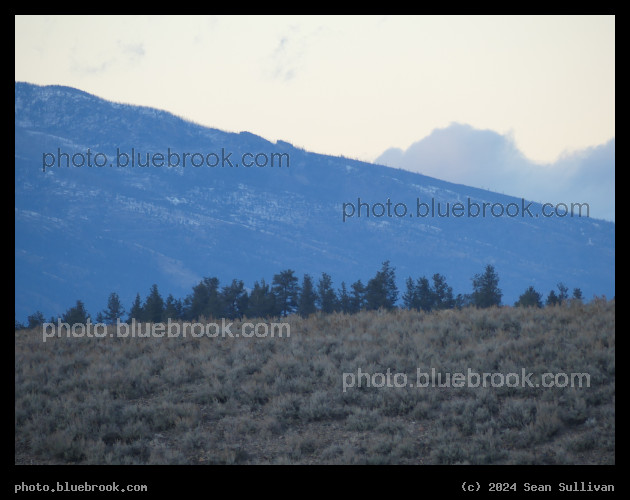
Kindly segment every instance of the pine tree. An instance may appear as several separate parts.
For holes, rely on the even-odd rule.
[[[223,316],[231,319],[240,318],[246,313],[248,298],[247,291],[245,290],[243,281],[234,279],[229,286],[224,286],[221,293],[221,301],[223,305]]]
[[[118,319],[122,317],[126,313],[117,293],[113,292],[109,296],[107,305],[107,309],[102,312],[103,322],[106,324],[112,324],[116,323]]]
[[[46,322],[44,316],[42,312],[38,310],[33,314],[27,317],[27,328],[31,329],[34,328],[38,327],[42,325]]]
[[[142,305],[141,298],[138,292],[129,312],[129,317],[127,321],[128,323],[135,319],[136,322],[140,322],[144,321],[144,313]]]
[[[558,291],[559,289],[558,298],[559,304],[563,304],[568,298],[568,287],[564,285],[565,284],[561,282],[557,284]]]
[[[77,300],[76,305],[68,309],[62,317],[62,322],[67,323],[71,325],[80,323],[81,324],[87,324],[88,319],[89,315],[86,310],[84,304],[81,300]]]
[[[175,299],[170,293],[165,302],[165,305],[162,317],[162,322],[166,323],[169,319],[174,320],[182,319],[182,301],[179,299]]]
[[[387,309],[392,309],[396,307],[396,303],[399,295],[396,283],[395,276],[395,268],[391,267],[389,261],[385,261],[382,266],[381,273],[384,277],[385,288],[386,292],[386,297],[387,301],[386,306]]]
[[[572,298],[577,301],[582,302],[583,298],[582,292],[580,288],[574,288]]]
[[[424,276],[423,276],[417,280],[417,285],[418,309],[424,311],[428,312],[434,309],[436,304],[436,297],[428,279]]]
[[[433,293],[435,300],[435,309],[449,309],[455,307],[455,301],[453,295],[453,288],[447,285],[446,278],[442,275],[438,273],[433,275]]]
[[[395,268],[391,267],[389,261],[385,261],[382,265],[381,270],[377,272],[374,278],[370,279],[366,288],[366,305],[368,310],[375,310],[380,308],[391,309],[395,307],[398,296],[398,291],[395,282]]]
[[[408,277],[405,283],[406,285],[406,290],[402,297],[404,307],[409,310],[415,309],[419,309],[418,291],[416,285],[414,281],[411,277]]]
[[[539,308],[543,306],[542,299],[542,295],[535,290],[533,286],[529,286],[524,293],[520,295],[519,300],[513,305],[516,307],[539,307]]]
[[[458,309],[461,309],[465,307],[469,307],[472,303],[472,298],[470,294],[463,294],[459,293],[455,298],[455,303],[454,307]]]
[[[317,296],[314,290],[312,279],[309,274],[305,274],[303,278],[298,304],[298,312],[304,319],[317,311],[316,304]]]
[[[472,301],[475,306],[479,308],[484,308],[501,305],[502,292],[498,287],[499,277],[492,265],[487,265],[484,273],[475,275],[473,279],[473,286]]]
[[[554,290],[551,290],[546,300],[546,306],[555,306],[560,304],[559,298],[557,296]]]
[[[348,293],[345,282],[342,281],[341,287],[338,291],[338,310],[345,314],[349,314],[351,310],[351,299]]]
[[[366,298],[365,300],[366,289],[361,280],[357,280],[356,282],[351,285],[352,293],[350,299],[350,314],[356,313],[364,309],[366,305]]]
[[[323,273],[317,285],[317,302],[321,311],[327,314],[334,312],[337,306],[337,298],[332,285],[332,279],[327,273]]]
[[[202,317],[207,318],[205,319],[222,317],[223,311],[219,290],[219,280],[215,277],[204,277],[201,282],[193,287],[193,293],[186,298],[185,305],[185,315],[186,319],[191,320],[198,319]]]
[[[144,316],[144,321],[153,323],[157,323],[161,322],[164,306],[164,301],[159,293],[157,284],[153,284],[150,290],[150,292],[146,300],[143,308]]]
[[[278,314],[274,295],[271,291],[269,286],[263,278],[260,283],[256,281],[252,290],[249,296],[247,314],[248,317],[253,318],[265,318],[275,316]]]
[[[299,291],[298,278],[294,276],[294,271],[289,269],[274,275],[272,285],[272,292],[275,297],[277,306],[281,315],[286,316],[294,312],[297,306],[297,302]]]

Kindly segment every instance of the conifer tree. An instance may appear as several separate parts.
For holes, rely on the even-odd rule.
[[[405,283],[406,285],[406,290],[402,297],[404,307],[410,310],[415,309],[419,309],[418,291],[416,285],[415,281],[410,277],[408,277]]]
[[[44,316],[42,312],[38,310],[33,314],[27,317],[27,328],[31,329],[34,328],[38,327],[42,325],[46,322]]]
[[[231,319],[242,318],[247,309],[248,295],[245,289],[243,281],[234,279],[229,286],[224,286],[221,293],[221,299],[223,306],[223,316]]]
[[[345,282],[342,281],[341,287],[338,291],[338,310],[345,314],[349,314],[351,311],[351,298],[347,290]]]
[[[87,324],[88,319],[89,315],[86,310],[84,304],[81,300],[77,300],[76,305],[68,309],[62,317],[62,322],[67,323],[71,325],[76,324]]]
[[[126,313],[117,293],[113,291],[109,296],[108,300],[107,307],[102,313],[103,322],[106,324],[112,324],[116,323],[118,319],[122,317]]]
[[[452,287],[448,286],[445,276],[438,273],[433,275],[433,292],[435,305],[435,309],[448,309],[453,308],[455,304]]]
[[[560,304],[563,304],[568,298],[568,287],[561,282],[557,283],[557,287],[559,291],[558,296],[558,300]]]
[[[499,278],[493,265],[487,264],[484,274],[478,274],[473,277],[473,286],[472,301],[475,306],[479,308],[486,308],[500,305],[502,296],[502,291],[498,288]]]
[[[317,296],[314,290],[313,282],[311,277],[309,274],[305,274],[303,278],[298,304],[298,313],[305,318],[317,311],[316,304]]]
[[[191,320],[198,319],[202,317],[207,318],[218,318],[222,316],[222,306],[219,289],[219,279],[215,277],[204,277],[201,282],[194,286],[192,295],[188,296],[185,302],[185,315],[186,319]]]
[[[524,293],[520,295],[519,300],[513,305],[516,307],[542,307],[542,295],[535,290],[533,286],[529,286]]]
[[[389,261],[384,261],[381,268],[376,274],[374,278],[370,279],[366,288],[366,305],[368,310],[375,310],[380,308],[391,309],[395,307],[398,296],[398,291],[395,282],[395,268],[391,267]]]
[[[278,314],[274,295],[271,291],[269,286],[263,278],[260,283],[256,281],[252,290],[249,296],[247,312],[247,316],[251,318],[264,318],[274,316]]]
[[[352,291],[350,298],[350,313],[356,313],[364,309],[366,305],[366,298],[365,300],[366,289],[360,279],[351,285]]]
[[[166,323],[169,319],[174,320],[182,319],[182,301],[179,299],[175,299],[173,295],[169,294],[166,300],[162,317],[162,322]]]
[[[554,290],[551,290],[548,295],[546,301],[546,306],[555,306],[560,304],[560,301]]]
[[[418,309],[424,311],[428,312],[434,309],[436,304],[436,297],[434,291],[431,286],[429,280],[424,276],[423,276],[417,280],[417,291]]]
[[[332,285],[332,278],[327,273],[323,273],[317,285],[317,302],[321,311],[327,314],[334,312],[337,306],[337,298]]]
[[[143,307],[143,320],[147,322],[156,323],[161,322],[164,306],[164,301],[159,293],[157,284],[153,284],[151,287],[150,292]]]
[[[135,319],[136,322],[140,322],[144,321],[143,314],[143,308],[140,295],[138,292],[130,309],[129,314],[128,323]]]
[[[282,316],[286,316],[294,312],[297,306],[297,303],[299,291],[298,278],[294,276],[294,271],[289,269],[274,275],[272,285],[272,293],[274,294],[279,312]]]

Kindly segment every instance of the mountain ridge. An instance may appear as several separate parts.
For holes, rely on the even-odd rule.
[[[614,223],[594,219],[476,218],[361,217],[343,218],[343,208],[361,201],[372,204],[403,203],[413,213],[418,199],[455,203],[469,199],[503,204],[516,203],[520,199],[440,180],[405,170],[344,158],[308,152],[283,140],[274,143],[249,132],[233,133],[198,125],[163,110],[111,102],[71,87],[34,85],[16,81],[15,154],[16,319],[40,309],[47,316],[61,314],[81,298],[91,313],[104,309],[108,294],[116,290],[127,307],[138,292],[144,297],[154,282],[163,294],[183,298],[203,276],[218,276],[223,285],[235,277],[251,288],[256,280],[271,281],[274,274],[291,267],[300,279],[305,272],[317,277],[324,271],[332,276],[335,288],[361,279],[365,284],[386,259],[396,268],[397,282],[402,291],[405,278],[443,273],[456,293],[469,293],[472,276],[490,262],[498,269],[505,304],[511,304],[530,284],[546,294],[559,281],[582,289],[586,297],[614,293]],[[165,154],[169,147],[180,152],[218,154],[224,150],[237,158],[246,153],[289,154],[289,168],[255,167],[145,167],[43,168],[43,155],[63,150],[85,153],[88,147],[114,158],[117,151]]]

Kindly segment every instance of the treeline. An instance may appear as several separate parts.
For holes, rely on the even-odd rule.
[[[396,285],[395,269],[386,260],[379,271],[365,284],[358,280],[347,287],[345,282],[336,290],[330,275],[323,273],[316,282],[309,274],[304,274],[301,283],[293,270],[288,269],[274,275],[272,282],[257,281],[249,293],[245,287],[243,281],[234,279],[229,285],[221,286],[218,277],[204,277],[184,299],[177,299],[171,294],[164,300],[155,283],[143,303],[139,292],[127,312],[116,292],[110,294],[106,308],[92,317],[81,300],[59,317],[62,322],[71,324],[91,322],[113,324],[118,320],[157,323],[172,320],[192,321],[201,318],[268,318],[299,314],[304,318],[316,312],[328,313],[339,312],[352,314],[365,310],[391,310],[398,307],[399,291]],[[406,288],[401,298],[403,308],[427,311],[468,307],[484,308],[501,305],[502,292],[499,286],[499,277],[492,265],[486,265],[484,272],[472,277],[472,294],[455,294],[443,275],[436,273],[429,279],[425,276],[415,279],[410,277],[405,281]],[[543,307],[543,296],[530,285],[514,305],[518,307]],[[545,305],[550,306],[562,304],[569,299],[568,288],[559,282],[557,295],[553,289],[546,298]],[[28,317],[26,325],[16,321],[16,330],[37,327],[46,322],[42,313],[38,311]],[[582,293],[579,288],[575,288],[571,299],[582,301]],[[49,323],[57,323],[57,318],[51,318]]]

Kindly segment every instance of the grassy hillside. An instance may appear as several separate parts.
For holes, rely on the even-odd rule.
[[[20,464],[284,464],[612,464],[615,460],[615,302],[597,299],[590,303],[540,309],[504,308],[450,310],[427,313],[409,311],[363,312],[353,316],[338,314],[287,318],[291,337],[141,338],[50,338],[43,342],[41,329],[15,331],[15,463]],[[591,387],[454,387],[416,387],[418,369],[423,372],[452,373],[532,373],[531,383],[541,383],[543,373],[588,373]],[[376,387],[388,370],[398,383],[404,373],[411,387]],[[358,370],[368,374],[358,388]],[[231,332],[240,332],[241,322],[235,321]]]

